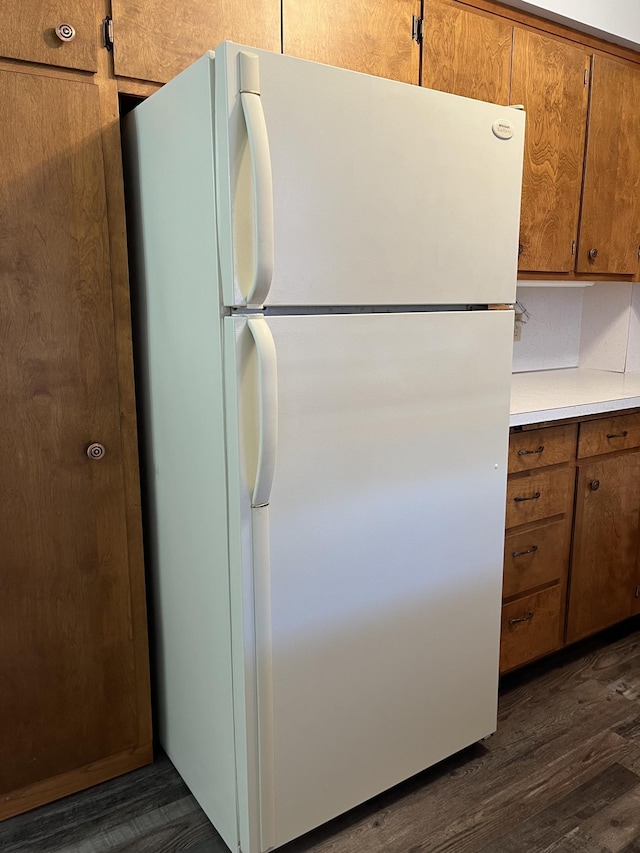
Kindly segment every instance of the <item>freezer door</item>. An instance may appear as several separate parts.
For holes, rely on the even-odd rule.
[[[286,842],[487,735],[495,729],[513,313],[506,311],[297,316],[226,320],[230,426],[241,440],[230,439],[229,470],[239,472],[231,481],[231,553],[242,555],[232,570],[253,581],[245,608],[245,666],[256,671],[259,797],[262,849]],[[254,703],[248,688],[247,708]]]
[[[215,52],[215,144],[217,209],[225,305],[263,304],[274,305],[480,304],[515,301],[515,291],[525,115],[520,111],[224,42]]]

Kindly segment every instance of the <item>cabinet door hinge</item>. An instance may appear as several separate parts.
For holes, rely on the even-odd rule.
[[[102,27],[103,37],[103,47],[108,51],[112,51],[114,42],[113,37],[113,22],[112,17],[108,15],[103,21]]]
[[[571,254],[573,258],[575,255],[576,245],[576,241],[574,240],[572,240],[571,245]]]
[[[424,33],[424,18],[414,15],[412,17],[412,39],[419,44],[422,42]]]

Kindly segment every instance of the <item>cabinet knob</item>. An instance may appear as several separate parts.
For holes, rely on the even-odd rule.
[[[106,452],[105,448],[102,444],[94,442],[89,445],[86,450],[86,454],[90,459],[94,460],[98,460],[103,458]]]
[[[588,255],[590,260],[594,260],[596,259],[598,254],[598,250],[595,248],[593,248],[589,250]]]
[[[524,247],[522,242],[521,241],[518,245],[518,256],[521,256],[524,250]]]
[[[55,32],[57,36],[61,41],[66,42],[70,42],[75,38],[76,34],[75,28],[71,25],[67,23],[59,23],[55,28]]]
[[[597,491],[599,488],[600,484],[599,480],[594,480],[590,482],[589,486],[592,491]]]

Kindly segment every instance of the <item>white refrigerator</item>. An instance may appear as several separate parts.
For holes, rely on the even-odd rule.
[[[514,303],[525,114],[514,110],[224,42],[128,115],[124,129],[133,263],[150,579],[153,606],[160,742],[231,850],[255,853],[279,846],[491,733],[495,729],[513,310],[489,310],[489,305]]]

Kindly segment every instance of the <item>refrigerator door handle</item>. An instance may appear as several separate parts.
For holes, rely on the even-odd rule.
[[[257,55],[243,51],[239,53],[240,77],[240,97],[247,130],[251,161],[253,188],[253,211],[254,263],[253,278],[246,297],[247,306],[262,306],[266,300],[272,281],[274,261],[274,235],[273,190],[270,149],[267,130],[260,92],[259,60]]]
[[[256,507],[267,506],[269,503],[274,474],[277,451],[278,417],[277,358],[274,340],[265,317],[259,316],[248,319],[248,328],[253,337],[258,357],[259,409],[259,444],[257,470],[251,506]]]

